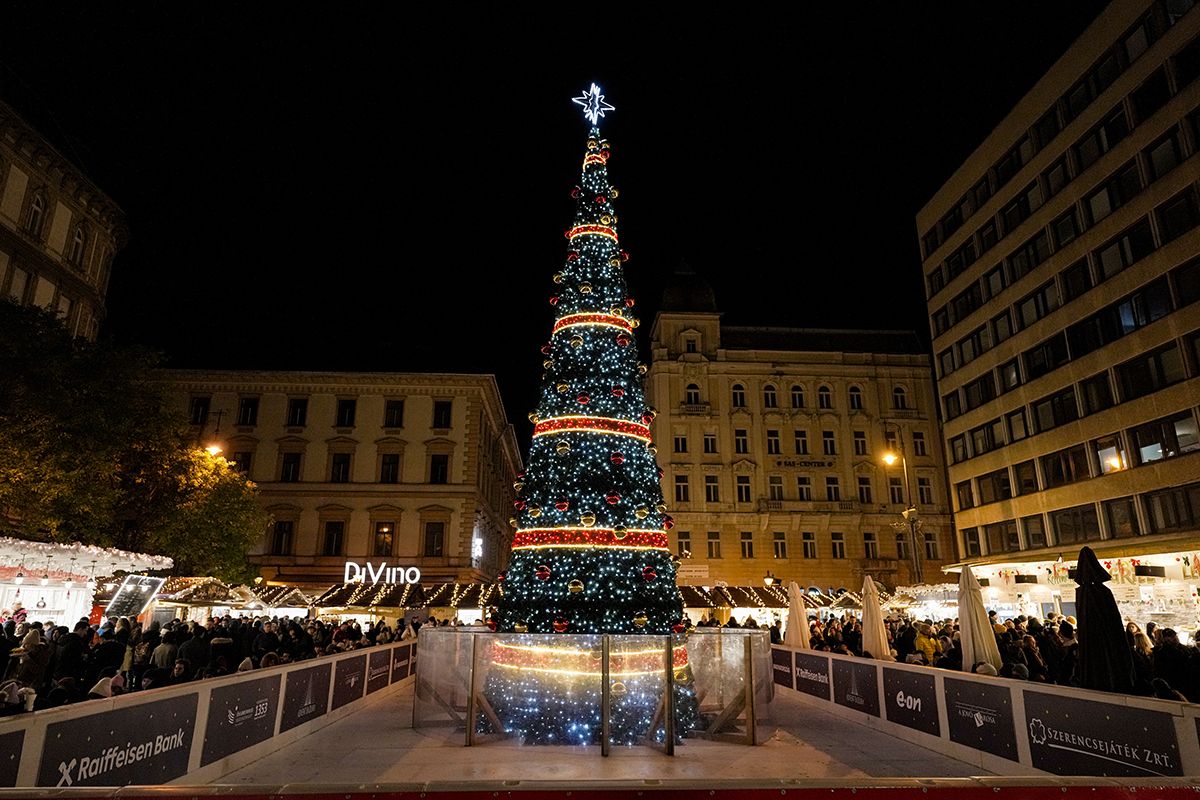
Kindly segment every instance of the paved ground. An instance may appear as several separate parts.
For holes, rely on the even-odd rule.
[[[343,784],[486,781],[579,781],[737,779],[839,779],[867,777],[961,777],[985,774],[981,769],[824,712],[777,692],[774,714],[781,726],[770,740],[758,747],[686,739],[673,758],[647,747],[614,748],[611,758],[601,758],[598,747],[556,747],[522,748],[506,740],[467,748],[444,733],[411,730],[411,685],[361,711],[331,725],[217,781],[222,784],[338,783]]]

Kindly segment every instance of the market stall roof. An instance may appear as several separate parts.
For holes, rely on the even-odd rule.
[[[686,585],[677,587],[682,597],[683,606],[687,608],[714,608],[718,605],[710,595],[710,594],[701,587]]]
[[[367,584],[359,582],[350,582],[333,586],[313,601],[312,605],[321,608],[379,607],[384,608],[419,608],[425,606],[425,595],[420,584],[398,583]]]
[[[249,592],[257,602],[268,608],[304,608],[313,604],[313,599],[294,586],[280,585],[266,585],[260,586],[247,587]]]
[[[157,596],[157,601],[191,606],[241,605],[243,600],[232,587],[211,576],[205,577],[169,577]]]
[[[39,542],[0,536],[0,567],[17,567],[21,565],[31,569],[67,571],[74,575],[85,576],[109,574],[116,572],[150,572],[170,569],[174,563],[171,558],[77,543]]]
[[[746,586],[718,586],[712,588],[709,593],[716,600],[723,597],[726,602],[719,602],[718,605],[736,608],[787,608],[787,602],[786,595],[779,596],[758,587]]]
[[[435,585],[425,591],[424,607],[480,608],[497,604],[501,595],[498,583],[444,583]]]
[[[860,610],[863,608],[860,597],[855,593],[847,591],[831,603],[830,608],[842,610]]]

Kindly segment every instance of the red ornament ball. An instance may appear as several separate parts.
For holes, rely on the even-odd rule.
[[[612,395],[616,397],[624,397],[625,391],[622,387],[618,386],[614,386],[611,391]]]
[[[560,512],[564,512],[568,510],[570,506],[569,500],[561,500],[555,503],[555,508]]]
[[[664,474],[664,470],[660,467],[658,468],[657,469],[657,477],[662,478]]]
[[[568,261],[573,262],[579,259],[580,253],[576,251],[572,251],[568,253],[567,258]]]
[[[622,260],[626,261],[630,260],[630,254],[626,250],[621,250],[620,253]]]
[[[686,625],[681,621],[672,626],[672,632],[676,634],[683,634],[686,630]]]
[[[617,344],[622,347],[627,347],[631,343],[631,339],[628,334],[622,333],[617,335],[616,340]]]
[[[642,416],[641,420],[644,425],[649,425],[653,420],[653,416],[647,413]]]
[[[497,575],[497,582],[503,582],[506,578],[506,571],[500,571]]]
[[[540,580],[548,580],[551,576],[551,571],[548,565],[538,565],[535,569],[535,577]]]
[[[581,394],[577,397],[577,401],[581,404],[585,405],[590,402],[590,396],[585,393]]]
[[[569,622],[566,618],[558,617],[553,622],[553,628],[556,633],[565,633],[569,626]]]
[[[513,502],[514,509],[519,510],[523,510],[526,506],[525,500],[518,499]]]
[[[582,193],[580,187],[576,186],[571,190],[570,195],[573,199],[578,199]]]
[[[664,517],[664,528],[667,530],[672,530],[675,524],[672,517],[668,515]]]
[[[549,298],[549,303],[553,306],[557,305],[559,298],[557,295],[554,295]]]
[[[620,465],[624,463],[624,455],[620,452],[613,452],[610,457],[610,461],[615,465]]]
[[[541,348],[541,352],[545,355],[550,355],[552,351],[552,344],[546,342]]]
[[[618,493],[614,492],[609,492],[605,497],[606,502],[612,505],[619,503],[621,499],[621,497]]]
[[[625,305],[631,309],[635,304],[635,300],[631,297],[625,299]]]
[[[642,569],[642,577],[647,581],[652,581],[657,578],[657,574],[653,566],[647,565]]]
[[[607,148],[603,148],[605,149],[601,149],[599,154],[603,159],[607,160],[610,156],[612,152]]]
[[[495,619],[490,619],[487,621],[487,625],[490,631],[497,631],[497,623]]]
[[[599,204],[603,204],[608,201],[604,195],[600,195],[595,198],[595,202]]]

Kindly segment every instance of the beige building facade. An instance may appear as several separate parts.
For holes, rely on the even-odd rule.
[[[0,297],[24,305],[36,305],[56,313],[74,335],[94,340],[105,314],[105,299],[114,255],[129,238],[123,211],[9,106],[0,101]]]
[[[1033,582],[1061,578],[1054,566],[1062,556],[1069,562],[1084,544],[1092,545],[1114,574],[1151,564],[1156,553],[1178,573],[1200,536],[1200,443],[1196,408],[1200,398],[1200,119],[1200,14],[1187,3],[1136,1],[1111,3],[917,215],[958,541],[959,558],[1013,567],[999,576]]]
[[[165,370],[161,374],[179,408],[187,412],[202,446],[217,446],[258,485],[262,502],[272,521],[261,542],[248,556],[266,580],[320,591],[344,580],[348,564],[420,569],[423,582],[491,580],[506,562],[511,544],[510,514],[515,476],[521,469],[521,459],[493,375],[381,373],[199,371]]]
[[[808,587],[859,590],[866,573],[890,587],[911,582],[908,528],[894,529],[910,499],[921,514],[917,542],[925,573],[937,576],[954,555],[929,359],[912,333],[740,327],[722,325],[711,288],[692,273],[682,273],[668,289],[653,328],[647,394],[657,412],[654,427],[664,495],[675,521],[671,543],[681,558],[680,583],[698,584],[761,585],[768,576]],[[903,446],[910,480],[907,493],[901,461],[888,467],[882,456]]]

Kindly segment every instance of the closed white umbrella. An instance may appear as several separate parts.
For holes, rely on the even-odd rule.
[[[865,652],[869,652],[876,660],[894,661],[886,632],[878,589],[868,574],[864,579],[862,594],[862,647]]]
[[[785,635],[784,644],[790,647],[802,649],[811,649],[810,634],[808,621],[800,586],[793,580],[788,587],[789,608]]]
[[[1003,666],[993,630],[989,622],[982,598],[981,586],[969,567],[964,565],[960,574],[958,594],[958,607],[960,638],[960,646],[962,651],[963,671],[972,673],[975,664],[982,661],[989,663],[998,670]]]

